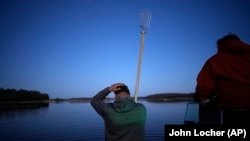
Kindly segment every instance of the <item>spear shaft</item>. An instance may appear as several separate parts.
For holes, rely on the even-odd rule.
[[[138,92],[139,88],[140,78],[141,68],[142,60],[144,45],[144,40],[146,32],[146,31],[149,27],[152,15],[150,12],[151,11],[145,10],[141,10],[140,15],[140,22],[139,26],[141,29],[141,38],[140,45],[139,56],[137,70],[136,83],[134,97],[134,101],[137,102]]]

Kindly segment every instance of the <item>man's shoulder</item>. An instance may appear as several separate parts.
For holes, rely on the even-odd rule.
[[[145,105],[142,103],[136,103],[135,101],[135,104],[143,106]]]
[[[134,109],[136,109],[136,111],[141,111],[139,112],[144,114],[143,115],[145,114],[147,110],[144,104],[140,103],[135,103]]]
[[[136,103],[134,104],[138,107],[145,108],[145,105],[141,103]]]

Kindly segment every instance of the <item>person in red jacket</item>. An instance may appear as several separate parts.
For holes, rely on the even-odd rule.
[[[249,123],[250,116],[250,45],[242,41],[237,35],[233,34],[229,34],[218,40],[217,41],[217,46],[218,50],[216,54],[215,54],[207,60],[199,73],[197,77],[197,83],[195,91],[196,95],[203,105],[206,105],[206,100],[211,92],[215,92],[217,100],[217,104],[218,108],[222,111],[223,124],[240,124],[245,125]]]

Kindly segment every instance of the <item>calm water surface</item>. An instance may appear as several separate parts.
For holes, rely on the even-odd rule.
[[[94,110],[91,106],[89,102],[69,103],[71,102],[63,102],[61,103],[50,103],[48,107],[32,109],[21,110],[17,110],[10,112],[4,112],[0,111],[0,141],[100,141],[104,141],[104,124],[102,119]],[[156,103],[144,101],[138,101],[146,106],[147,110],[146,133],[146,141],[158,141],[164,140],[164,124],[183,124],[185,116],[187,102],[160,103]]]

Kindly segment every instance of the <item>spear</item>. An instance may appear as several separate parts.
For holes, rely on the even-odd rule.
[[[140,13],[140,22],[139,26],[141,29],[141,36],[140,45],[139,56],[137,69],[136,82],[134,97],[134,101],[137,102],[138,93],[140,77],[141,67],[142,59],[144,44],[144,40],[146,32],[146,31],[149,27],[152,15],[150,11],[146,10],[141,10]]]

